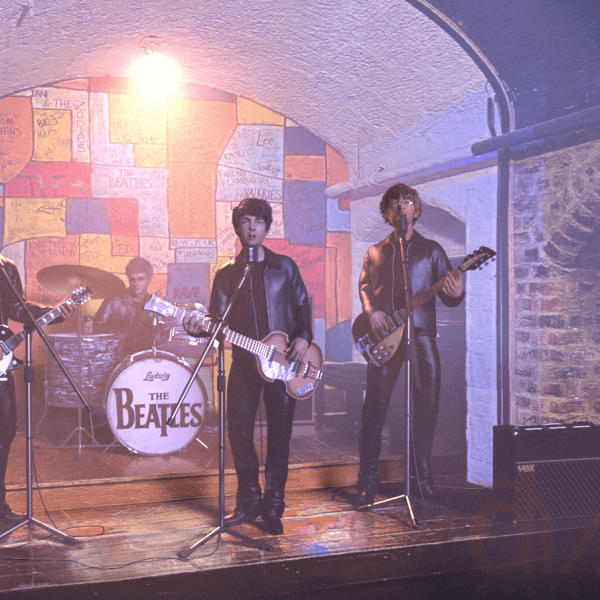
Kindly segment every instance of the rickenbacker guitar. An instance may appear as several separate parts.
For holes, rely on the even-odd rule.
[[[305,362],[294,361],[290,363],[286,358],[285,349],[289,344],[289,337],[284,332],[272,332],[261,341],[254,340],[225,327],[223,331],[225,339],[231,343],[247,350],[256,356],[260,374],[267,381],[281,380],[285,383],[287,392],[291,396],[297,399],[305,399],[311,396],[322,377],[322,365],[323,361],[322,352],[317,344],[311,342],[305,357]],[[207,311],[201,304],[194,308],[178,307],[154,294],[143,309],[154,312],[164,317],[170,317],[182,320],[186,317],[196,313],[203,319],[201,325],[204,331],[211,332],[212,322],[205,318]]]
[[[0,328],[0,345],[3,355],[0,361],[0,376],[4,376],[9,370],[13,370],[19,368],[23,365],[22,361],[13,357],[13,352],[25,338],[27,334],[24,329],[15,335],[7,326],[3,325]],[[92,295],[92,291],[87,287],[80,287],[73,292],[69,298],[35,321],[41,328],[50,323],[60,315],[60,310],[63,305],[72,304],[81,304],[86,302]]]
[[[395,326],[391,329],[378,332],[373,331],[370,325],[369,316],[364,312],[360,314],[354,322],[352,328],[353,337],[359,350],[368,362],[378,367],[387,363],[394,356],[400,345],[403,337],[406,315],[405,308],[388,315]],[[472,254],[468,255],[458,267],[452,271],[452,276],[457,277],[466,270],[474,270],[480,267],[495,256],[497,252],[482,246]],[[428,290],[413,300],[413,310],[417,309],[436,294],[442,290],[445,278],[439,281]]]

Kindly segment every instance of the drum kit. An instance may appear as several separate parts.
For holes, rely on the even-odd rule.
[[[178,319],[154,320],[153,347],[125,358],[116,365],[115,351],[119,341],[116,334],[87,334],[83,332],[81,308],[78,310],[78,333],[51,334],[47,336],[89,403],[96,414],[101,413],[110,428],[115,439],[133,453],[153,456],[166,455],[184,450],[198,435],[203,426],[208,396],[201,380],[196,378],[172,426],[167,426],[167,421],[193,371],[184,359],[201,357],[207,341],[187,335]],[[110,298],[125,291],[125,283],[115,275],[97,268],[80,265],[55,265],[43,269],[37,273],[38,282],[48,289],[60,294],[69,294],[74,287],[87,285],[93,292],[93,299]],[[93,420],[90,418],[91,432],[81,426],[81,402],[50,355],[47,360],[45,390],[46,411],[37,427],[47,415],[48,407],[78,408],[78,426],[58,448],[81,448],[90,446],[103,447],[94,436]],[[79,440],[76,446],[66,445],[76,432]],[[84,446],[81,435],[86,435],[92,442]]]

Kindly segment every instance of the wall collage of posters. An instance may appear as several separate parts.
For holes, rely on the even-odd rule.
[[[125,266],[132,257],[141,256],[151,261],[156,272],[149,291],[160,291],[175,303],[199,302],[208,305],[211,281],[216,269],[240,250],[230,222],[233,207],[244,197],[260,197],[272,203],[275,218],[265,244],[276,252],[288,254],[297,262],[312,299],[315,335],[328,360],[350,360],[351,278],[351,239],[349,202],[325,198],[324,188],[349,178],[347,163],[331,146],[284,116],[243,97],[192,84],[162,104],[153,104],[131,91],[128,79],[108,78],[80,79],[29,90],[0,99],[0,230],[2,253],[17,262],[28,299],[53,306],[65,298],[41,286],[35,275],[49,265],[85,265],[114,273],[125,281]],[[88,316],[99,307],[97,300],[86,309]]]

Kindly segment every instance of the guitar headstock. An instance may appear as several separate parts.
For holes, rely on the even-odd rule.
[[[71,295],[68,300],[74,304],[83,304],[91,298],[93,294],[92,290],[88,286],[84,287],[82,286],[73,291]]]
[[[163,317],[176,317],[176,311],[181,308],[166,300],[160,297],[158,293],[152,295],[150,300],[144,305],[144,310],[156,313]],[[194,311],[201,314],[202,318],[207,314],[207,310],[202,304],[196,303],[193,308],[187,307],[186,310]]]
[[[461,271],[471,270],[475,270],[482,267],[482,265],[487,264],[487,261],[492,260],[493,262],[496,252],[487,247],[481,246],[479,249],[468,255],[460,266]]]

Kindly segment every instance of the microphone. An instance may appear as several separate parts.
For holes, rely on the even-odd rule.
[[[258,262],[258,247],[254,246],[248,246],[247,249],[247,263],[249,264],[253,264]]]
[[[408,227],[407,220],[405,215],[400,215],[399,220],[399,230],[402,236],[403,238],[407,232]]]

